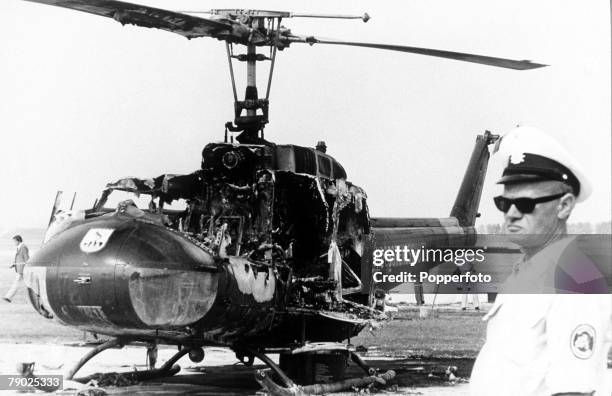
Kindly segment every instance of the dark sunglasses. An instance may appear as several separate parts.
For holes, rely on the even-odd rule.
[[[560,193],[554,195],[537,198],[520,198],[512,199],[501,196],[502,195],[494,197],[494,202],[497,208],[504,213],[508,212],[512,205],[515,205],[520,212],[524,214],[528,214],[532,212],[537,204],[552,201],[556,199],[560,198],[567,193]]]

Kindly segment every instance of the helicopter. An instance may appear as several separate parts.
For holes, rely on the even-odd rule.
[[[244,364],[251,365],[257,357],[274,372],[260,371],[255,378],[268,390],[313,393],[322,391],[315,383],[318,365],[331,366],[336,383],[326,384],[325,391],[394,378],[392,372],[378,373],[357,355],[349,340],[368,327],[376,327],[388,319],[379,301],[392,284],[372,282],[372,251],[377,248],[424,242],[428,247],[469,245],[475,242],[475,221],[489,156],[489,148],[499,137],[488,132],[478,137],[449,218],[370,218],[365,190],[349,181],[342,165],[328,153],[324,141],[315,148],[275,143],[265,139],[264,130],[269,121],[269,96],[277,53],[300,44],[352,46],[420,54],[524,71],[546,66],[534,62],[415,47],[334,40],[295,34],[281,24],[284,19],[301,17],[369,20],[369,15],[302,14],[263,10],[217,9],[206,11],[207,17],[111,0],[27,0],[112,18],[120,23],[164,30],[189,38],[210,37],[225,43],[234,100],[234,120],[226,123],[223,142],[204,146],[200,168],[189,174],[166,174],[153,178],[124,178],[108,184],[91,208],[73,213],[59,212],[56,199],[45,243],[26,266],[29,301],[42,316],[72,327],[111,338],[88,353],[65,375],[70,380],[89,359],[106,349],[138,342],[146,342],[151,370],[129,374],[139,379],[172,375],[180,369],[173,364],[186,354],[194,362],[203,361],[205,346],[228,346]],[[350,359],[363,369],[366,375],[359,383],[342,381],[344,365]],[[161,344],[177,345],[177,354],[155,370],[156,347]],[[265,95],[260,96],[256,80],[257,62],[271,62]],[[246,64],[246,85],[244,99],[239,99],[234,71],[235,62]],[[115,194],[124,192],[149,199],[146,208],[130,199],[108,206]],[[392,273],[405,268],[390,262],[385,271]],[[176,200],[186,203],[183,209],[171,208]],[[278,365],[267,356],[272,353],[280,354]],[[237,53],[238,46],[246,46],[246,53]],[[440,263],[433,262],[423,269],[428,270]]]

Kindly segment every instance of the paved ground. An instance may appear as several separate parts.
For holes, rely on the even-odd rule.
[[[108,393],[118,395],[145,394],[172,395],[177,394],[220,395],[259,395],[260,388],[254,379],[254,371],[264,366],[247,367],[235,364],[236,360],[232,352],[221,348],[207,348],[205,360],[200,364],[194,364],[187,358],[181,359],[178,364],[183,368],[175,378],[147,382],[132,386],[106,389]],[[385,370],[392,368],[398,372],[396,386],[386,390],[384,395],[467,395],[467,387],[465,383],[453,384],[440,378],[426,378],[429,371],[439,369],[449,364],[461,364],[466,362],[460,361],[425,361],[401,359],[381,359],[373,358],[370,363]],[[90,347],[55,345],[0,343],[0,372],[7,374],[15,373],[15,365],[19,362],[35,362],[35,374],[62,374],[72,366]],[[145,369],[145,348],[129,346],[120,350],[116,349],[107,350],[94,358],[78,373],[77,377],[92,374],[96,372],[126,372]],[[159,352],[160,365],[176,351],[172,348],[162,348]],[[79,383],[66,382],[65,391],[58,393],[69,395],[76,394],[71,388],[83,388]],[[413,381],[427,381],[427,386],[410,386]],[[0,394],[19,394],[16,392],[4,391]]]

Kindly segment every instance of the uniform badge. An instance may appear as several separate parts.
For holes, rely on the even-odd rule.
[[[588,359],[592,356],[594,351],[595,337],[595,329],[591,326],[587,324],[580,324],[572,333],[570,339],[570,348],[572,352],[577,358],[582,359]]]
[[[83,238],[80,244],[80,248],[83,252],[88,253],[92,253],[97,252],[101,250],[105,247],[108,240],[113,233],[114,229],[99,228],[93,228],[88,230],[88,231]]]

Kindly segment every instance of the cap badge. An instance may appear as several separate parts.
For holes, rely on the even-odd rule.
[[[514,153],[512,154],[511,154],[509,159],[511,164],[518,164],[522,163],[525,159],[525,154],[523,153]]]
[[[570,340],[570,347],[572,352],[577,358],[582,359],[586,359],[590,358],[593,354],[594,347],[595,341],[595,329],[591,326],[587,324],[582,324],[575,328],[571,335]]]

